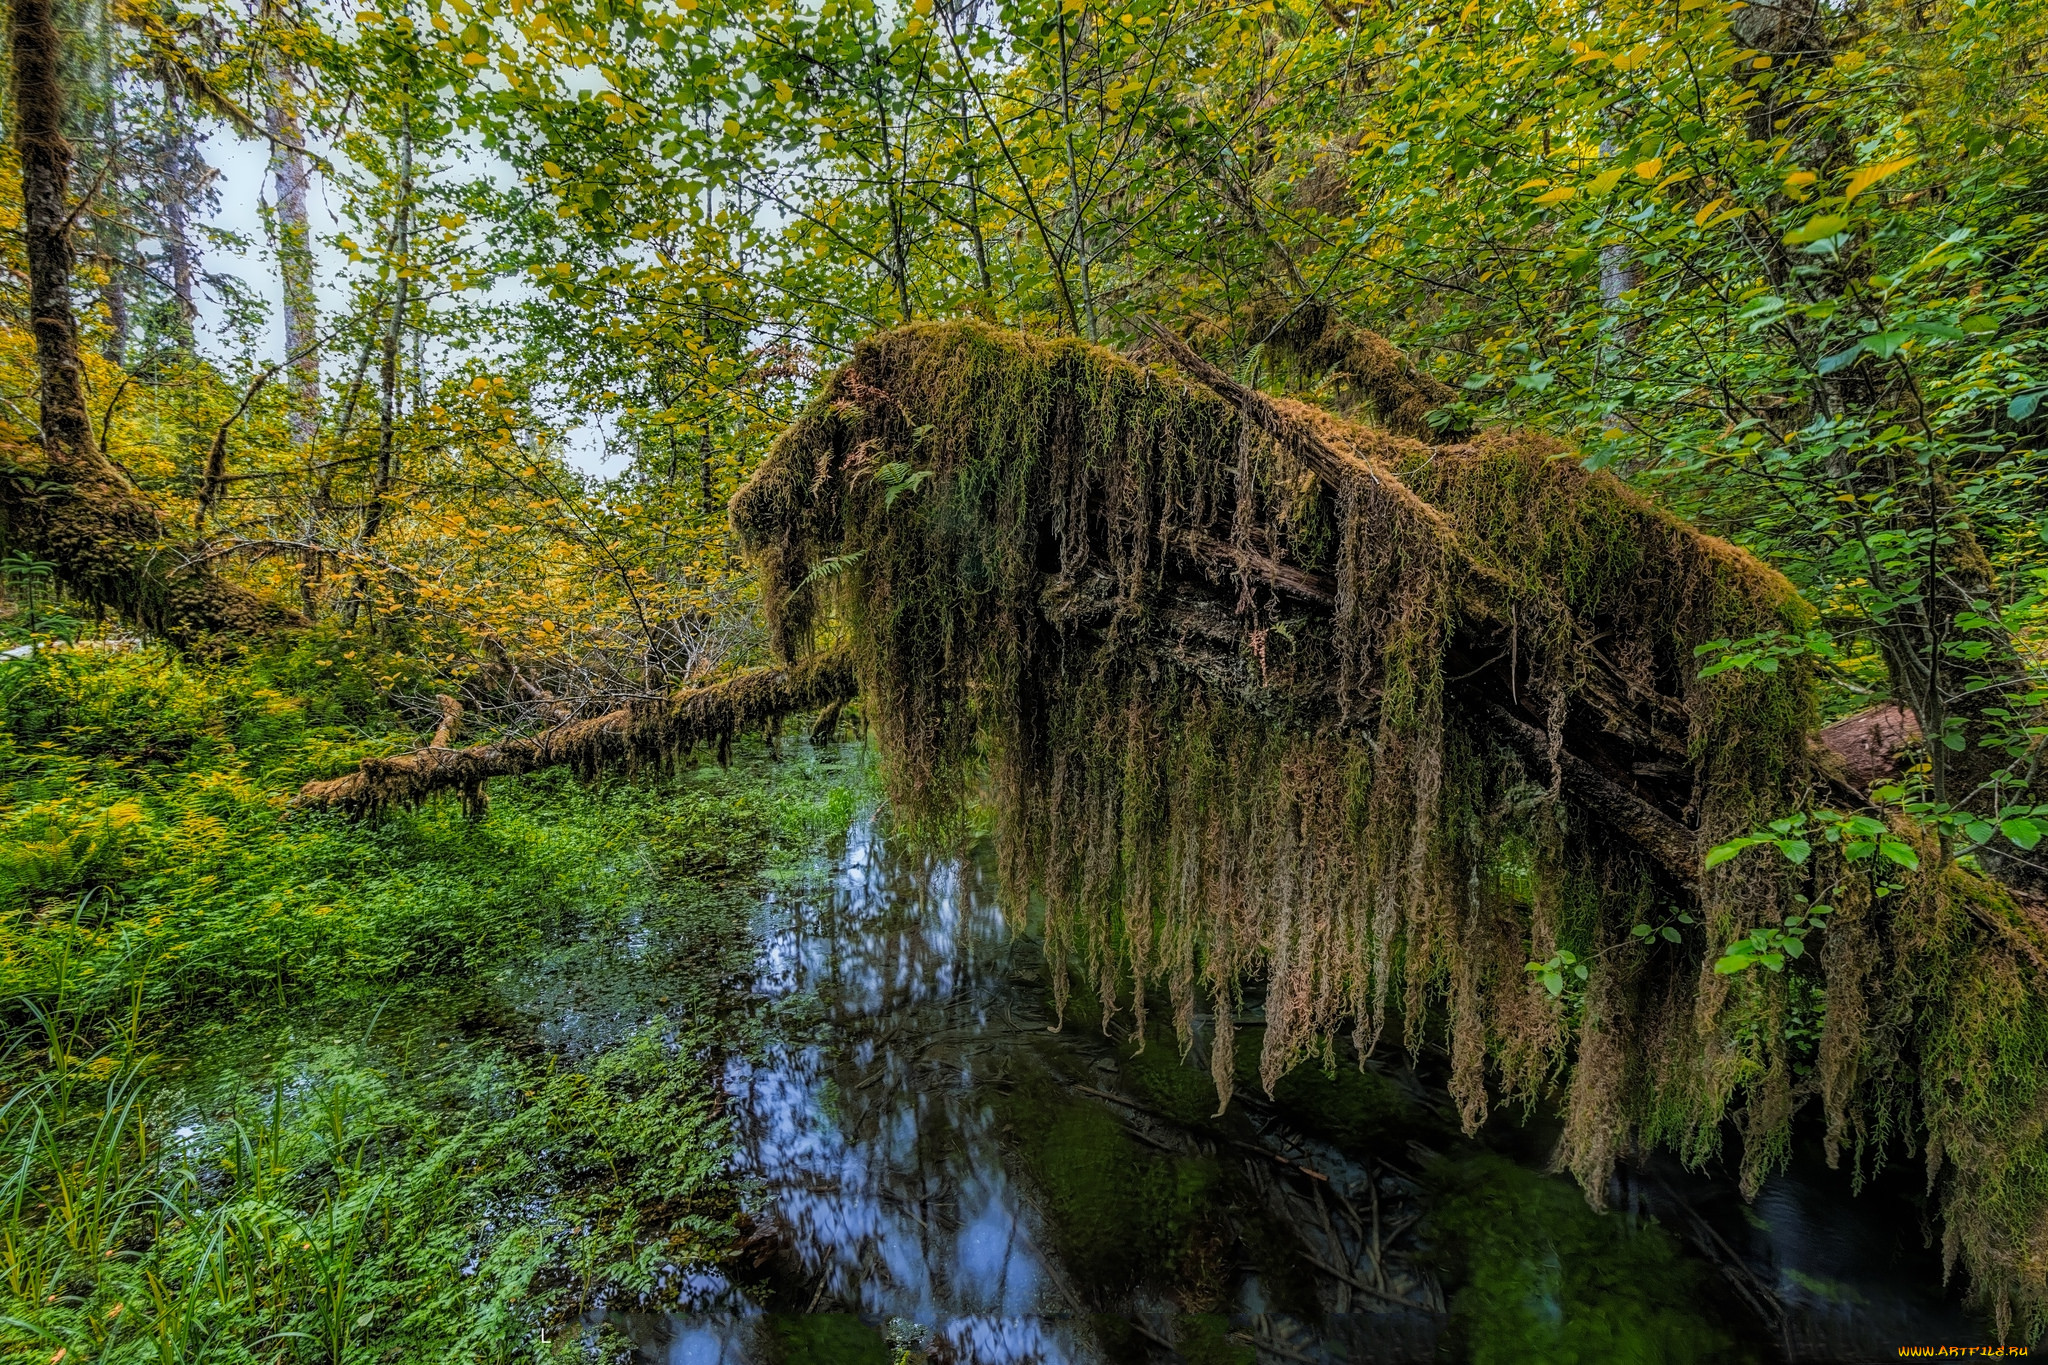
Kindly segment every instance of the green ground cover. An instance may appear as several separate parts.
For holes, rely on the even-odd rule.
[[[349,659],[348,641],[321,638],[277,655],[210,669],[156,651],[51,653],[0,664],[0,996],[9,1044],[0,1060],[0,1355],[46,1361],[361,1361],[590,1358],[606,1349],[581,1322],[590,1309],[670,1301],[731,1245],[738,1200],[726,1172],[716,1068],[732,1031],[716,1006],[743,959],[760,874],[800,860],[853,815],[861,772],[791,745],[782,761],[744,751],[730,773],[711,767],[585,786],[554,773],[496,787],[490,819],[470,824],[450,802],[359,826],[289,810],[301,782],[419,742]],[[591,944],[629,945],[605,967],[645,987],[582,1000],[575,954]]]

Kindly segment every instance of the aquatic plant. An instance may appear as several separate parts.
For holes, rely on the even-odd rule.
[[[1941,1184],[1949,1252],[2005,1323],[2016,1301],[2038,1322],[2048,1301],[2048,1161],[2038,1119],[2048,1023],[2040,986],[2042,935],[2001,890],[1893,829],[1890,861],[1851,841],[1703,856],[1790,814],[1857,799],[1808,741],[1817,716],[1809,661],[1794,653],[1764,668],[1703,669],[1696,656],[1715,641],[1795,637],[1813,618],[1786,580],[1749,554],[1691,528],[1542,436],[1502,431],[1439,447],[1248,390],[1163,338],[1180,371],[971,323],[911,326],[864,341],[734,500],[734,521],[756,555],[778,650],[849,649],[899,818],[945,830],[984,792],[996,811],[1004,877],[1013,901],[1045,897],[1047,951],[1114,1009],[1145,1015],[1162,985],[1184,1050],[1204,997],[1217,1021],[1211,1069],[1221,1096],[1232,1087],[1235,1007],[1248,974],[1266,977],[1265,1086],[1349,1027],[1363,1055],[1393,1029],[1410,1050],[1441,1044],[1468,1131],[1496,1105],[1555,1097],[1566,1121],[1556,1159],[1599,1205],[1617,1160],[1662,1145],[1699,1164],[1718,1155],[1732,1123],[1747,1189],[1782,1163],[1798,1106],[1818,1099],[1832,1151],[1864,1165],[1918,1146]],[[1716,971],[1730,947],[1763,930],[1804,929],[1816,901],[1830,907],[1821,947],[1765,971]],[[1797,1056],[1788,1030],[1795,979],[1826,1006],[1811,1057]]]

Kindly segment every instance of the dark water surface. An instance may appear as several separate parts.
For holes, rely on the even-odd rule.
[[[1805,1158],[1746,1205],[1728,1183],[1655,1162],[1617,1179],[1611,1214],[1594,1214],[1569,1181],[1542,1173],[1549,1137],[1535,1124],[1463,1141],[1433,1085],[1394,1066],[1304,1066],[1269,1099],[1248,1081],[1220,1118],[1202,1047],[1185,1063],[1167,1033],[1140,1040],[1078,1008],[1053,1032],[1043,962],[1032,939],[1005,923],[986,854],[942,862],[899,853],[863,823],[814,878],[784,883],[760,911],[750,993],[768,1032],[725,1076],[759,1227],[733,1283],[701,1278],[695,1313],[623,1320],[643,1359],[677,1365],[915,1362],[1026,1365],[1072,1362],[1558,1362],[1860,1361],[1897,1358],[1900,1344],[1982,1343],[1986,1330],[1945,1295],[1911,1178],[1851,1199],[1846,1179]],[[1240,1021],[1244,1057],[1257,1056],[1257,1002]]]

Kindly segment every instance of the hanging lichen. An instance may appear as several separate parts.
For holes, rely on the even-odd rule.
[[[1733,1120],[1748,1188],[1782,1161],[1798,1104],[1819,1100],[1831,1141],[1863,1163],[1917,1141],[1944,1180],[1949,1246],[1995,1305],[2041,1304],[2048,1196],[2040,1085],[2048,1028],[2031,928],[1992,887],[1950,867],[1887,891],[1823,850],[1800,866],[1751,854],[1702,870],[1705,849],[1825,799],[1831,779],[1812,752],[1813,682],[1801,665],[1698,676],[1702,642],[1806,628],[1811,615],[1784,579],[1743,551],[1698,533],[1539,437],[1502,433],[1439,448],[1240,391],[1236,397],[1078,342],[1035,340],[972,324],[911,327],[864,342],[734,501],[734,519],[758,557],[778,647],[801,656],[827,631],[845,636],[901,819],[943,828],[986,791],[1010,896],[1043,895],[1047,953],[1112,1009],[1167,1007],[1185,1048],[1207,1002],[1218,1094],[1230,1095],[1240,983],[1264,977],[1266,1086],[1348,1028],[1362,1055],[1387,1038],[1448,1053],[1452,1093],[1469,1128],[1497,1104],[1557,1096],[1565,1122],[1557,1158],[1600,1203],[1617,1160],[1662,1144],[1697,1162],[1715,1154]],[[1723,947],[1773,925],[1825,885],[1839,903],[1822,952],[1784,972],[1716,973]],[[1814,999],[1827,1002],[1813,1057],[1796,1056],[1787,1022]],[[1553,963],[1554,990],[1523,967]]]

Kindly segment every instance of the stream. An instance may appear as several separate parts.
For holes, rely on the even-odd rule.
[[[1568,1179],[1543,1173],[1550,1139],[1540,1120],[1499,1120],[1475,1142],[1462,1138],[1435,1083],[1392,1061],[1302,1066],[1267,1098],[1251,1076],[1219,1117],[1203,1039],[1185,1062],[1167,1031],[1134,1037],[1125,1012],[1109,1029],[1077,998],[1057,1032],[1036,940],[1005,921],[986,841],[967,856],[937,860],[898,850],[863,820],[806,874],[770,885],[754,917],[753,968],[734,988],[761,1023],[760,1041],[729,1060],[725,1077],[755,1228],[733,1277],[691,1276],[688,1313],[613,1317],[644,1361],[675,1365],[913,1362],[1031,1365],[1071,1362],[1354,1362],[1855,1361],[1897,1358],[1900,1344],[1985,1343],[1989,1330],[1943,1289],[1939,1252],[1929,1248],[1915,1162],[1851,1199],[1847,1177],[1803,1152],[1749,1204],[1727,1178],[1654,1161],[1617,1177],[1608,1214],[1594,1214]],[[631,971],[632,944],[583,961],[581,971]],[[1248,998],[1240,1055],[1256,1057],[1258,1009]],[[581,1026],[558,1015],[558,1042]]]

